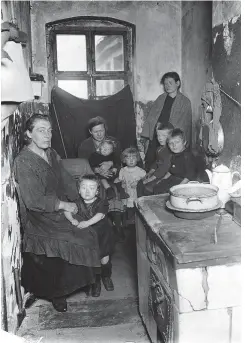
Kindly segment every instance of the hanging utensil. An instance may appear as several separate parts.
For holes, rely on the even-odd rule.
[[[223,214],[221,213],[220,212],[219,217],[217,223],[214,229],[214,231],[211,236],[211,243],[216,244],[217,244],[217,234],[220,228],[222,220]]]

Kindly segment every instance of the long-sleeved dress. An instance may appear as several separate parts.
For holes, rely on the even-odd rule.
[[[93,203],[87,204],[81,199],[75,203],[78,205],[78,212],[76,216],[79,221],[81,220],[86,221],[90,219],[98,213],[105,214],[105,217],[95,224],[91,225],[92,230],[94,230],[97,234],[100,251],[100,256],[101,258],[111,254],[113,250],[115,241],[114,240],[114,236],[112,226],[109,221],[107,217],[108,209],[109,205],[106,199],[97,198]]]
[[[62,210],[58,210],[59,201],[75,201],[78,197],[78,192],[75,181],[66,171],[62,166],[60,158],[54,150],[50,148],[47,150],[48,162],[43,159],[32,151],[26,146],[20,153],[15,160],[14,167],[15,178],[18,184],[21,199],[26,207],[26,218],[23,230],[23,252],[25,256],[22,271],[22,278],[23,286],[28,290],[33,292],[37,295],[49,298],[57,296],[62,296],[95,281],[95,271],[93,267],[100,267],[100,253],[97,236],[95,232],[89,228],[81,230],[74,226],[66,219]]]

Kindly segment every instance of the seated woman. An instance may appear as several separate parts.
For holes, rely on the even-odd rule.
[[[26,292],[34,293],[36,297],[49,299],[57,311],[63,312],[67,310],[66,296],[71,293],[85,286],[94,284],[96,280],[96,275],[101,273],[100,268],[100,251],[98,243],[98,238],[95,232],[89,228],[81,229],[71,224],[64,215],[64,211],[75,214],[78,210],[75,200],[79,197],[75,181],[62,167],[60,158],[51,147],[52,128],[49,116],[38,114],[34,114],[26,123],[26,137],[28,145],[24,147],[15,160],[14,165],[15,177],[19,187],[20,199],[26,207],[26,218],[24,227],[23,244],[22,284]]]
[[[196,180],[197,176],[197,172],[196,159],[187,147],[187,142],[183,131],[177,128],[172,131],[168,139],[167,138],[167,143],[172,154],[171,153],[170,165],[169,169],[161,181],[153,187],[153,194],[160,194],[168,192],[171,187],[175,185],[188,183],[190,181]]]
[[[106,139],[108,139],[114,142],[114,153],[118,163],[120,164],[120,156],[121,150],[119,141],[115,138],[107,135],[107,128],[106,121],[101,117],[97,116],[97,117],[90,119],[88,123],[88,129],[91,136],[85,140],[81,143],[78,149],[78,158],[84,158],[89,159],[92,153],[98,152],[101,145]],[[100,175],[104,176],[108,176],[108,171],[104,171],[102,166],[97,171]]]
[[[169,124],[157,123],[156,129],[156,133],[157,139],[160,145],[156,151],[156,160],[151,167],[149,172],[146,175],[144,179],[139,182],[137,188],[139,196],[153,194],[153,190],[154,186],[158,184],[162,179],[164,177],[170,166],[171,153],[168,147],[167,142],[168,137],[170,136],[174,128],[172,124],[168,123]]]

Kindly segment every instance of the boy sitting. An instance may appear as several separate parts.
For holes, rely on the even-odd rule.
[[[163,178],[158,184],[154,186],[153,193],[156,194],[160,194],[168,192],[171,187],[175,185],[188,183],[189,181],[197,179],[197,170],[196,159],[187,147],[187,144],[184,133],[181,129],[174,129],[167,140],[167,143],[171,152],[170,165],[169,169]]]
[[[157,139],[160,145],[156,151],[156,159],[155,163],[151,166],[150,170],[143,180],[138,185],[138,192],[139,196],[153,194],[153,190],[156,185],[161,181],[169,169],[170,167],[170,163],[171,153],[167,145],[167,140],[174,128],[171,123],[163,124],[159,122],[156,127],[156,131]]]

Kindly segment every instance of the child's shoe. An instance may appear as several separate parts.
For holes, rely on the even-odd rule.
[[[108,291],[112,291],[114,290],[114,286],[111,278],[109,277],[105,277],[107,276],[103,277],[102,276],[102,281],[106,290]]]
[[[96,279],[95,283],[91,285],[91,293],[92,297],[99,297],[101,293],[101,277],[100,275],[96,275]]]

